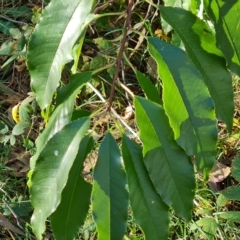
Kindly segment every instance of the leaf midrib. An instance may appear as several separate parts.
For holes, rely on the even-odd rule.
[[[181,203],[184,209],[186,209],[183,203],[184,202],[180,193],[179,194],[179,190],[178,187],[175,186],[177,186],[175,178],[172,176],[174,176],[168,160],[167,161],[167,163],[169,171],[171,174],[175,187],[176,190],[177,188],[177,193],[181,200]],[[168,159],[167,154],[165,151],[165,150],[161,145],[161,141],[156,132],[153,126],[152,122],[150,118],[147,118],[151,124],[150,124],[152,128],[155,131],[153,131],[159,141],[160,145],[159,147],[163,149],[163,152],[165,156],[165,158]],[[143,111],[144,111],[146,116],[148,116],[144,108],[142,107]],[[142,106],[141,104],[139,105]],[[180,149],[180,146],[179,147]]]

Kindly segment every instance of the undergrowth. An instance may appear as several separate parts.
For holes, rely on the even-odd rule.
[[[41,14],[41,9],[46,3],[36,0],[30,1],[2,0],[0,11],[0,101],[1,106],[0,117],[0,132],[1,136],[0,151],[0,216],[4,217],[0,223],[1,227],[0,234],[1,239],[35,239],[30,229],[30,218],[32,211],[26,183],[30,157],[35,153],[35,140],[42,131],[53,109],[49,108],[45,112],[41,112],[34,99],[31,99],[30,79],[25,60],[28,40]],[[79,94],[75,104],[76,109],[84,109],[86,117],[93,111],[92,131],[94,136],[100,144],[104,135],[109,128],[116,139],[120,138],[122,132],[121,125],[117,116],[110,121],[110,117],[106,113],[105,103],[110,93],[112,82],[116,68],[115,64],[117,55],[117,51],[122,39],[123,25],[125,21],[125,14],[120,14],[116,16],[107,16],[98,20],[88,28],[79,65],[81,71],[93,70],[97,73],[92,83],[97,92],[92,90],[89,86],[85,86]],[[230,186],[234,186],[239,184],[229,172],[222,175],[220,181],[211,183],[214,185],[204,183],[201,173],[197,175],[198,188],[194,200],[194,213],[193,218],[189,224],[173,214],[170,220],[170,239],[240,239],[239,222],[234,222],[221,218],[221,213],[229,211],[239,211],[240,202],[232,200],[225,200],[224,204],[219,203],[220,191]],[[154,84],[159,84],[158,88],[161,89],[161,84],[157,83],[155,77],[156,68],[146,52],[146,43],[140,35],[133,33],[127,42],[127,49],[122,63],[121,80],[127,87],[127,93],[120,84],[117,85],[113,105],[117,115],[122,116],[134,132],[137,128],[133,120],[133,111],[129,99],[132,93],[142,95],[141,90],[135,78],[132,68],[138,68],[148,76]],[[218,149],[216,159],[225,166],[231,168],[232,162],[239,152],[240,144],[239,140],[240,130],[239,114],[240,92],[239,77],[233,75],[233,84],[235,91],[235,110],[233,131],[228,133],[225,126],[222,122],[218,122],[219,132]],[[158,12],[146,2],[137,0],[132,18],[132,32],[137,31],[141,23],[145,24],[141,34],[144,35],[157,36],[167,41],[171,38],[171,34],[165,35],[157,18]],[[97,239],[97,233],[90,209],[85,223],[79,231],[79,239]],[[103,1],[102,5],[98,4],[96,10],[102,13],[123,12],[126,8],[126,1]],[[123,239],[144,239],[141,229],[137,226],[129,208],[130,214],[127,223],[127,234]],[[12,109],[22,102],[22,115],[28,119],[28,125],[21,129],[14,129],[15,123],[12,117]],[[62,87],[69,82],[71,64],[64,67],[61,82]],[[84,168],[86,172],[84,177],[90,181],[93,167],[96,161],[90,159]],[[47,239],[53,239],[50,228],[47,229]],[[21,230],[22,236],[16,229]],[[129,135],[133,134],[129,131]]]

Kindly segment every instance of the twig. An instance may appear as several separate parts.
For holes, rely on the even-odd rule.
[[[140,2],[140,0],[137,0],[134,4],[132,8],[132,12]]]
[[[129,98],[128,94],[133,98],[134,98],[134,94],[126,85],[125,74],[124,69],[124,65],[122,68],[122,75],[123,83],[118,79],[117,83],[124,89],[126,93],[125,92],[126,98],[128,101],[129,103]],[[121,62],[123,66],[123,61],[121,61]]]
[[[121,71],[122,73],[121,72],[122,78],[122,80],[125,85],[126,85],[125,72],[123,61],[121,61],[122,68],[120,69],[122,69]],[[125,95],[128,102],[130,105],[129,100],[128,92],[125,92]],[[118,82],[120,82],[119,80]]]
[[[15,238],[9,229],[6,229],[13,240],[17,240]]]
[[[20,21],[14,20],[4,16],[5,15],[0,14],[0,18],[7,20],[11,22],[23,25],[27,25],[27,23]]]
[[[151,5],[150,3],[148,6],[147,14],[145,15],[144,22],[147,20],[150,14],[152,6]]]
[[[127,13],[127,18],[122,41],[119,52],[116,62],[116,71],[113,80],[113,82],[110,94],[108,107],[108,111],[112,110],[111,109],[113,99],[115,90],[116,83],[118,78],[121,64],[121,62],[124,50],[126,41],[127,41],[127,33],[130,28],[131,13],[132,13],[133,0],[129,0],[128,2]]]
[[[15,218],[18,226],[22,229],[24,228],[20,225],[18,216],[17,215],[12,209],[9,205],[5,200],[3,197],[2,200],[4,203],[8,208]]]
[[[122,89],[123,87],[123,91],[124,90],[132,97],[130,98],[134,98],[134,93],[124,84],[119,80],[117,82]],[[110,86],[112,86],[112,84],[105,80],[102,76],[98,75],[97,75],[100,79]]]
[[[126,128],[135,138],[139,139],[139,138],[136,132],[120,117],[122,116],[119,116],[113,108],[110,108],[110,110],[117,119],[119,119],[119,120],[122,124],[122,125],[126,127]],[[106,101],[99,91],[90,83],[89,82],[87,83],[88,87],[89,87],[93,90],[103,103],[106,103]]]
[[[118,81],[118,83],[129,95],[133,98],[134,98],[134,94],[127,86],[122,83],[123,82]]]
[[[152,23],[155,17],[156,17],[159,10],[157,7],[150,21]],[[157,3],[157,5],[160,5],[160,0],[158,0]]]

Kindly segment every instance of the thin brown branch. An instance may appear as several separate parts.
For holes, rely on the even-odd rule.
[[[122,41],[118,55],[118,56],[116,60],[116,71],[113,80],[113,82],[110,94],[108,107],[108,111],[112,110],[111,109],[113,99],[115,90],[115,88],[119,75],[121,63],[122,58],[125,46],[127,39],[127,33],[130,28],[131,28],[131,17],[133,4],[133,0],[129,0],[128,2],[127,13],[126,25],[125,26],[124,33]]]

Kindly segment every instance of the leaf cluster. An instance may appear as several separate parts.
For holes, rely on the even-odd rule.
[[[240,9],[240,4],[221,0],[204,0],[200,6],[197,1],[164,1],[164,5],[157,5],[144,1],[121,3],[117,1],[105,1],[101,2],[78,0],[67,2],[63,0],[56,1],[52,0],[44,9],[39,20],[27,44],[27,65],[31,78],[31,87],[44,119],[45,127],[36,140],[36,152],[31,159],[28,183],[32,205],[34,210],[31,220],[31,226],[37,238],[41,239],[46,229],[45,222],[49,219],[55,239],[74,239],[85,220],[90,208],[97,228],[98,239],[123,239],[126,232],[129,206],[138,225],[141,229],[146,239],[167,239],[169,234],[170,216],[172,212],[187,222],[191,221],[194,208],[193,201],[196,189],[196,172],[201,173],[206,181],[216,161],[216,149],[218,136],[217,121],[223,122],[230,133],[232,129],[234,108],[231,72],[238,75],[240,70],[240,52],[237,14]],[[213,218],[204,218],[197,221],[197,228],[213,236],[216,232],[217,224]],[[220,215],[237,222],[237,213],[226,212]],[[98,151],[90,168],[87,164],[94,151]],[[89,171],[90,179],[85,177],[84,172],[85,167],[94,171]],[[18,127],[25,122],[21,120],[14,129],[20,135]],[[228,189],[221,194],[235,194]],[[152,65],[148,69],[146,63]]]

